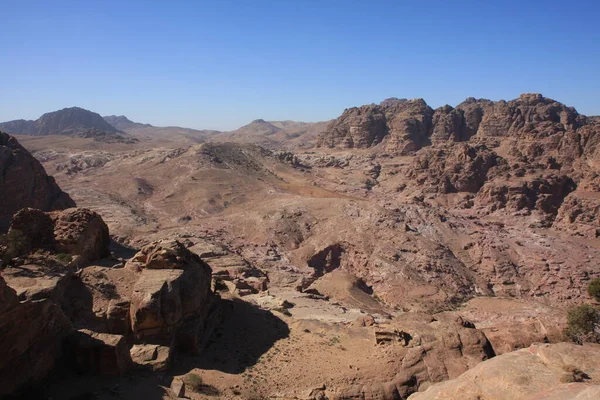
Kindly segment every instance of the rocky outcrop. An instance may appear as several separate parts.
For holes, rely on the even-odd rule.
[[[68,337],[69,354],[73,359],[73,363],[76,368],[82,372],[95,374],[108,375],[122,375],[128,371],[133,365],[125,337],[118,335],[99,333],[84,329],[76,331]]]
[[[544,213],[555,215],[567,195],[575,189],[575,183],[568,177],[564,175],[558,175],[550,174],[544,177],[530,177],[522,179],[517,178],[513,179],[509,182],[503,181],[490,182],[483,187],[476,197],[475,204],[495,210],[502,208],[507,208],[513,211],[517,211],[525,209],[532,210],[536,209]]]
[[[512,150],[531,160],[544,156],[555,156],[561,164],[570,163],[576,158],[586,155],[598,154],[600,124],[594,119],[578,114],[575,109],[538,94],[523,94],[519,98],[509,101],[497,101],[469,98],[454,108],[448,105],[433,110],[422,100],[389,99],[378,105],[366,105],[345,110],[341,116],[332,122],[319,137],[318,147],[367,148],[383,143],[379,148],[387,154],[409,154],[429,144],[475,140],[480,141],[494,141],[510,138],[520,141],[511,145]]]
[[[54,221],[54,228],[55,248],[60,253],[65,253],[78,256],[81,263],[86,263],[92,261],[101,259],[110,255],[109,246],[110,240],[109,231],[107,226],[98,213],[86,209],[75,208],[51,214]]]
[[[6,231],[12,216],[22,208],[27,207],[36,208],[45,211],[57,210],[75,206],[74,201],[58,187],[53,178],[47,175],[43,167],[32,155],[19,144],[15,138],[0,131],[0,194],[0,232]]]
[[[131,308],[130,312],[132,333],[138,338],[147,338],[165,340],[171,340],[178,328],[182,327],[186,321],[197,319],[202,320],[206,318],[212,306],[214,299],[211,289],[211,271],[210,267],[178,241],[164,241],[153,243],[143,248],[127,266],[139,271],[137,281],[134,286],[131,296]]]
[[[464,143],[424,149],[417,154],[408,172],[408,177],[415,180],[415,183],[421,186],[425,192],[442,193],[469,192],[476,194],[486,181],[491,168],[505,164],[505,161],[494,152],[483,145],[479,146],[472,146]]]
[[[406,313],[405,320],[390,324],[385,332],[375,331],[374,341],[379,341],[380,347],[399,351],[398,356],[402,358],[401,367],[391,381],[326,389],[325,393],[331,398],[340,400],[359,399],[404,399],[422,387],[456,377],[483,361],[494,357],[494,352],[484,334],[467,321],[462,319],[443,318],[439,320],[425,314]]]
[[[565,198],[558,212],[556,219],[554,220],[553,227],[559,229],[581,236],[592,238],[596,238],[600,237],[600,193],[596,192],[592,192],[576,191]]]
[[[600,394],[600,365],[598,361],[600,354],[600,346],[596,345],[581,346],[565,343],[555,344],[534,344],[528,348],[505,354],[483,362],[453,380],[434,385],[423,392],[410,395],[409,400],[446,399],[450,400],[503,399],[509,400],[558,399],[588,399],[597,398]]]
[[[319,138],[318,145],[324,147],[365,148],[374,146],[386,139],[386,150],[403,154],[407,154],[418,149],[428,142],[428,136],[434,111],[421,99],[410,100],[402,99],[389,99],[378,105],[370,105],[345,110],[341,117],[333,121]]]
[[[0,330],[2,338],[0,342],[0,354],[4,355],[0,359],[0,397],[11,393],[26,384],[33,384],[40,381],[55,368],[60,358],[64,354],[63,341],[72,329],[70,322],[57,305],[52,300],[28,301],[19,304],[15,291],[6,284],[4,280],[0,275]]]

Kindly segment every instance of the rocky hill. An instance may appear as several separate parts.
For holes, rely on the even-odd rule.
[[[144,124],[131,121],[127,117],[123,115],[119,116],[113,115],[108,116],[104,116],[103,119],[108,123],[117,129],[121,131],[126,131],[129,129],[152,127],[152,125],[148,124]]]
[[[75,206],[75,204],[68,194],[64,193],[55,182],[53,178],[47,175],[40,162],[36,159],[10,135],[0,132],[0,170],[3,174],[0,178],[0,232],[4,232],[8,227],[11,217],[20,209],[24,207],[33,207],[46,211],[62,209]]]
[[[331,123],[319,138],[318,145],[328,147],[355,148],[370,148],[376,146],[383,150],[399,155],[413,153],[417,150],[433,143],[473,141],[480,139],[494,139],[511,138],[530,141],[541,139],[553,142],[556,149],[562,147],[561,141],[571,139],[578,134],[583,134],[585,141],[589,135],[589,131],[598,129],[594,119],[578,114],[576,110],[538,94],[523,94],[519,98],[509,101],[494,101],[470,98],[454,108],[447,105],[434,110],[421,99],[408,100],[404,99],[388,99],[377,105],[373,104],[348,109],[337,119]]]
[[[116,128],[104,120],[99,114],[77,107],[72,107],[44,114],[36,121],[26,120],[17,120],[0,123],[0,130],[4,131],[10,134],[19,135],[45,136],[48,135],[64,135],[87,138],[92,138],[97,141],[110,143],[114,142],[133,143],[135,139],[122,136],[122,131]]]
[[[307,148],[312,147],[318,135],[322,132],[326,125],[326,122],[318,122],[314,123],[291,121],[266,121],[262,119],[258,119],[233,131],[227,132],[211,137],[211,141],[216,142],[227,142],[253,144],[257,144],[267,148],[274,149],[284,148],[293,149]]]

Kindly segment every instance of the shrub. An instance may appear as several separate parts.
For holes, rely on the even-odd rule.
[[[72,255],[64,253],[60,253],[56,255],[56,259],[63,264],[66,264],[64,265],[71,263],[73,258]]]
[[[583,382],[587,379],[589,379],[589,376],[578,368],[571,365],[564,365],[563,370],[567,373],[561,377],[561,382],[566,383],[579,382]]]
[[[588,288],[588,293],[598,301],[600,301],[600,278],[596,278],[589,283]]]
[[[580,344],[584,342],[600,342],[600,335],[596,334],[596,329],[600,321],[600,313],[596,308],[587,304],[574,307],[568,310],[567,319],[567,327],[565,331],[566,339]]]
[[[184,381],[185,385],[188,387],[193,391],[198,393],[202,392],[203,388],[203,381],[200,375],[194,373],[190,373],[185,376]]]
[[[17,257],[26,253],[30,250],[28,241],[26,236],[23,232],[19,230],[14,229],[10,230],[8,234],[4,235],[0,238],[0,247],[2,247],[2,264],[8,264],[12,258]]]

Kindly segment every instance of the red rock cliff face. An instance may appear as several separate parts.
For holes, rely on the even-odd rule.
[[[378,105],[373,104],[348,109],[328,126],[319,138],[318,145],[322,147],[367,148],[377,146],[388,153],[406,155],[434,143],[491,140],[518,139],[523,142],[518,148],[529,156],[541,153],[556,152],[563,158],[579,157],[589,148],[593,147],[592,151],[597,151],[597,139],[589,141],[598,125],[595,119],[581,115],[573,108],[538,94],[522,94],[519,98],[509,101],[492,101],[484,99],[469,98],[454,108],[447,105],[434,110],[421,99],[388,99]]]
[[[76,206],[74,202],[66,193],[61,190],[52,177],[48,176],[40,163],[10,135],[0,132],[0,233],[7,230],[12,215],[22,208],[29,207],[40,209],[46,211],[63,209]]]

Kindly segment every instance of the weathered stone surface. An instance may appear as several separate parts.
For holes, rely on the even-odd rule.
[[[206,316],[212,304],[213,294],[211,290],[211,269],[207,264],[177,241],[152,243],[134,257],[135,262],[141,262],[143,267],[133,289],[131,300],[131,322],[132,330],[137,337],[152,336],[168,336],[173,333],[175,329],[181,325],[184,319]],[[148,265],[161,268],[147,268]]]
[[[434,385],[425,391],[410,396],[410,400],[446,399],[455,400],[496,399],[517,400],[521,399],[590,398],[585,396],[597,394],[600,381],[600,345],[581,346],[565,343],[556,344],[534,344],[528,348],[505,354],[479,364],[455,379]],[[584,385],[565,385],[565,382],[577,381],[576,370],[582,371],[586,376]]]
[[[569,177],[562,175],[558,176],[553,174],[550,174],[544,177],[536,177],[520,179],[518,178],[511,180],[511,182],[492,182],[484,186],[475,198],[475,203],[480,206],[488,207],[492,210],[496,210],[502,208],[507,208],[514,211],[525,209],[533,210],[535,209],[544,213],[555,215],[562,204],[563,200],[569,193],[575,189],[575,184]]]
[[[503,163],[503,160],[485,146],[471,146],[463,143],[452,145],[423,149],[415,158],[410,168],[408,177],[415,180],[415,184],[422,185],[425,192],[443,193],[466,192],[477,193],[487,180],[490,169]]]
[[[130,300],[110,300],[106,314],[106,320],[108,333],[114,334],[127,335],[130,331]]]
[[[186,387],[183,379],[179,377],[175,377],[177,378],[174,378],[171,384],[170,389],[173,394],[176,398],[185,398]]]
[[[326,147],[367,148],[378,144],[385,140],[385,147],[390,151],[402,154],[407,154],[417,150],[429,141],[428,137],[432,122],[433,110],[421,99],[410,100],[402,99],[389,99],[378,105],[369,105],[345,110],[343,114],[329,125],[326,130],[319,138],[318,145]]]
[[[62,269],[58,270],[47,265],[29,264],[25,264],[18,267],[6,268],[3,273],[8,284],[16,291],[18,296],[21,301],[28,300],[35,300],[50,299],[59,305],[63,305],[65,292],[73,278],[73,273],[68,270]]]
[[[108,228],[100,216],[96,213],[87,209],[74,208],[52,214],[55,225],[54,231],[55,239],[55,247],[58,252],[70,254],[79,256],[79,262],[86,263],[104,258],[110,256],[109,246],[110,240]]]
[[[63,341],[72,329],[71,324],[57,305],[52,300],[28,301],[21,303],[15,303],[16,294],[1,281],[0,286],[0,296],[3,296],[0,306],[0,355],[0,396],[7,395],[26,385],[32,385],[44,379],[55,367],[60,357],[64,354]]]
[[[136,344],[131,348],[130,352],[133,362],[143,367],[147,367],[153,371],[163,371],[168,369],[171,358],[172,351],[171,347],[158,345],[159,344]]]
[[[33,249],[47,249],[52,247],[54,243],[54,223],[48,214],[40,210],[31,208],[24,208],[17,212],[13,217],[10,225],[9,232],[14,231],[20,232],[24,237],[26,244],[25,250],[29,251]]]
[[[107,375],[121,375],[127,372],[131,368],[132,364],[128,346],[124,336],[108,334],[94,332],[86,329],[82,329],[69,336],[68,341],[72,357],[76,367],[83,372]]]
[[[6,231],[12,217],[16,212],[25,207],[30,207],[47,211],[62,209],[75,206],[74,202],[66,193],[62,192],[52,177],[48,176],[40,163],[10,135],[0,132],[0,171],[3,171],[0,181],[0,222],[0,232]]]
[[[600,237],[600,192],[591,192],[577,191],[567,196],[561,206],[552,227],[573,233],[582,236],[590,238],[596,238]]]

